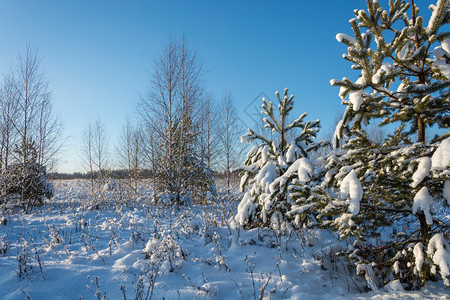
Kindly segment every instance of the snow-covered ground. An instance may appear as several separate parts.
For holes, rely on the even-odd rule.
[[[450,299],[450,291],[444,288],[442,282],[430,283],[420,291],[403,291],[397,281],[376,292],[361,293],[366,290],[364,279],[353,276],[347,263],[334,255],[332,251],[346,246],[345,242],[339,241],[332,232],[317,230],[306,230],[284,235],[264,229],[247,231],[233,228],[228,220],[236,213],[236,202],[177,209],[153,206],[150,202],[150,192],[132,201],[120,192],[107,192],[103,203],[98,210],[88,209],[85,204],[88,196],[88,181],[56,181],[56,196],[52,201],[28,215],[15,211],[0,211],[0,299],[163,299],[253,299]]]

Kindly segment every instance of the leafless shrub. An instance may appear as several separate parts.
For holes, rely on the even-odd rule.
[[[102,292],[100,285],[100,280],[96,275],[93,280],[88,274],[87,278],[89,279],[91,286],[87,285],[86,286],[87,289],[92,292],[93,296],[97,298],[99,300],[107,300],[109,299],[107,296],[106,292]]]
[[[167,270],[170,272],[172,272],[181,267],[183,263],[186,259],[187,254],[183,250],[177,242],[174,237],[170,232],[166,232],[162,231],[161,236],[154,236],[149,239],[144,250],[145,255],[146,259],[149,259],[150,263],[160,265],[162,271]]]
[[[202,272],[202,275],[204,284],[200,285],[195,283],[191,280],[190,276],[183,274],[183,278],[184,278],[188,281],[190,286],[197,290],[200,295],[206,295],[210,297],[217,296],[218,292],[217,288],[212,284],[208,280]]]
[[[4,234],[4,235],[0,237],[0,254],[3,254],[1,255],[6,256],[8,249],[10,245],[10,241],[6,239],[6,234]]]

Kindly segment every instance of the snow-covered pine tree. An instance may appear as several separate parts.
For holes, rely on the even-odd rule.
[[[242,200],[239,205],[236,220],[239,225],[249,228],[260,226],[266,226],[279,229],[296,223],[296,202],[290,197],[289,188],[292,184],[300,183],[307,184],[314,175],[315,171],[315,162],[310,159],[310,154],[328,143],[324,141],[314,142],[320,127],[320,120],[305,122],[306,113],[302,114],[299,118],[289,124],[288,117],[293,108],[293,95],[288,96],[288,89],[284,89],[284,97],[276,92],[278,102],[277,109],[274,109],[274,104],[263,98],[261,114],[266,115],[263,120],[266,128],[271,129],[271,137],[259,134],[250,128],[248,133],[241,137],[241,142],[257,143],[248,153],[244,168],[240,169],[243,174],[241,180],[241,191],[246,191]]]
[[[348,106],[337,133],[341,138],[350,122],[353,129],[361,129],[361,123],[374,118],[383,118],[380,126],[398,121],[410,124],[408,133],[417,133],[419,142],[424,143],[426,126],[435,124],[439,126],[448,128],[450,121],[449,111],[450,105],[447,92],[450,76],[450,32],[438,32],[450,19],[447,0],[439,0],[436,5],[431,5],[432,13],[428,24],[425,28],[417,5],[411,5],[403,0],[389,1],[389,11],[383,10],[377,0],[368,0],[368,11],[355,10],[356,18],[349,20],[355,37],[342,33],[336,36],[337,40],[348,46],[348,53],[343,55],[343,58],[353,63],[352,69],[360,71],[360,76],[355,82],[345,77],[341,80],[331,80],[332,85],[341,87],[339,94],[344,103]],[[361,32],[362,28],[367,28],[366,32]],[[411,18],[407,13],[410,8]]]
[[[24,212],[29,212],[36,206],[41,206],[44,202],[44,198],[50,199],[54,195],[53,185],[47,181],[46,167],[37,163],[37,153],[35,143],[30,140],[27,141],[23,141],[22,144],[15,149],[17,156],[17,163],[12,164],[2,173],[2,188],[7,199],[14,197],[18,198]]]
[[[355,10],[356,18],[349,20],[355,37],[340,33],[336,40],[348,45],[348,53],[342,57],[353,63],[352,68],[361,72],[359,78],[354,82],[347,78],[331,81],[332,85],[341,87],[339,95],[347,106],[343,119],[336,128],[335,141],[347,140],[341,150],[337,150],[328,158],[327,173],[321,188],[327,189],[332,200],[320,213],[335,215],[335,219],[323,222],[338,229],[343,237],[350,236],[357,237],[351,257],[356,261],[359,269],[378,276],[369,280],[372,288],[385,283],[395,276],[412,288],[418,287],[439,273],[446,286],[450,286],[450,248],[447,241],[450,225],[443,216],[435,213],[437,203],[450,204],[450,135],[448,131],[430,143],[426,143],[426,126],[448,128],[450,124],[449,108],[450,64],[450,33],[441,31],[443,25],[450,21],[449,0],[440,0],[429,8],[433,11],[426,26],[413,0],[409,3],[399,0],[389,2],[389,10],[383,10],[377,0],[367,0],[368,10]],[[381,144],[369,140],[361,124],[381,120],[380,127],[391,123],[396,130]]]

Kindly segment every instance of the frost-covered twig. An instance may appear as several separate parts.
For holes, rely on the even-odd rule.
[[[190,277],[190,276],[183,274],[183,277],[188,281],[190,286],[197,290],[200,294],[210,296],[210,297],[214,296],[215,292],[212,291],[211,288],[212,287],[205,276],[202,274],[205,284],[201,286],[193,282],[192,281]]]
[[[102,293],[100,286],[100,282],[98,277],[96,275],[93,280],[89,275],[87,277],[95,290],[91,289],[92,288],[88,285],[86,285],[86,288],[93,293],[93,296],[97,298],[99,300],[108,300],[108,298],[106,292]]]
[[[253,258],[249,258],[248,255],[246,255],[244,261],[245,261],[247,265],[247,269],[245,270],[250,273],[250,277],[252,282],[253,290],[253,296],[255,300],[257,299],[257,295],[255,281],[254,271],[255,263],[252,264],[251,261],[254,257],[256,254],[256,252],[255,251],[252,257]]]
[[[93,245],[87,241],[85,234],[83,232],[82,237],[84,241],[86,252],[88,252],[88,247],[92,249],[100,259],[103,263],[104,264],[105,264],[105,260],[103,258]]]

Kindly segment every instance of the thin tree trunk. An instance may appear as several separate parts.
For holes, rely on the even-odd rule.
[[[419,221],[420,227],[420,231],[423,244],[425,245],[426,243],[429,239],[429,234],[430,226],[427,224],[426,219],[426,218],[423,212],[417,214]]]
[[[419,115],[417,116],[418,134],[418,142],[423,143],[425,143],[425,126],[423,118]]]

